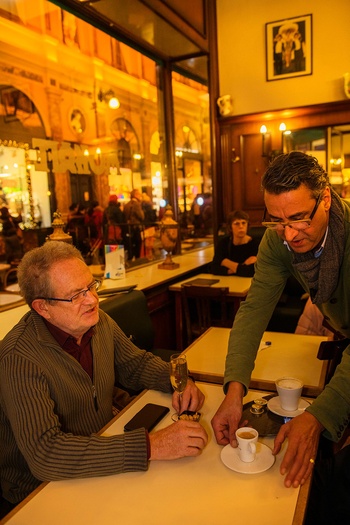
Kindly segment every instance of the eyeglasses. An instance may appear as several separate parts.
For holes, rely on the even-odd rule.
[[[310,227],[313,218],[321,202],[323,197],[323,192],[318,197],[315,205],[309,217],[309,218],[297,220],[282,222],[266,222],[265,219],[267,212],[266,206],[265,209],[262,224],[265,227],[269,229],[280,231],[284,230],[286,226],[288,226],[294,229],[299,231],[304,230]]]
[[[43,297],[39,297],[39,299],[43,299],[47,301],[52,301],[69,302],[73,304],[78,304],[82,302],[86,296],[88,292],[93,292],[91,293],[97,292],[101,284],[101,281],[97,280],[95,280],[85,289],[78,292],[68,299],[59,298],[47,297],[49,298]]]

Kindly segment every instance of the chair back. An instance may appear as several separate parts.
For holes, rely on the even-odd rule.
[[[182,301],[187,335],[187,344],[189,344],[197,337],[203,333],[211,326],[218,326],[227,327],[229,323],[227,311],[227,299],[229,288],[225,287],[198,286],[189,284],[185,284],[181,286]]]
[[[123,331],[132,341],[135,345],[142,349],[149,351],[153,350],[155,332],[148,309],[146,297],[142,291],[137,290],[133,290],[127,293],[119,294],[100,302],[100,308],[110,316],[120,327]]]

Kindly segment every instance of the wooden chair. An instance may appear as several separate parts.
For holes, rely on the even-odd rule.
[[[229,289],[228,287],[199,286],[188,284],[181,285],[181,291],[187,338],[187,345],[206,331],[210,326],[230,327],[232,324],[232,320],[228,319],[227,300]]]
[[[17,283],[17,267],[12,267],[5,273],[3,285],[3,289],[6,291],[15,291],[17,290],[8,289],[9,286],[14,285]]]

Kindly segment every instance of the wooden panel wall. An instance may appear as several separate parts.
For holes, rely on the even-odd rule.
[[[260,133],[260,128],[263,123],[267,126],[269,134],[266,138],[268,147],[272,150],[281,150],[281,133],[279,129],[280,122],[284,122],[289,130],[297,130],[315,127],[325,127],[340,124],[350,124],[350,100],[346,100],[335,103],[288,109],[279,111],[236,116],[219,119],[220,135],[220,155],[218,155],[219,174],[221,181],[217,197],[218,224],[222,224],[229,212],[235,209],[243,209],[249,213],[252,225],[259,225],[264,208],[263,197],[260,187],[260,181],[268,163],[268,159],[262,156],[262,137]]]

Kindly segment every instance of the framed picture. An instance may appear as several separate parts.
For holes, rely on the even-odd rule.
[[[286,79],[312,74],[312,14],[266,23],[266,71],[267,81]]]

